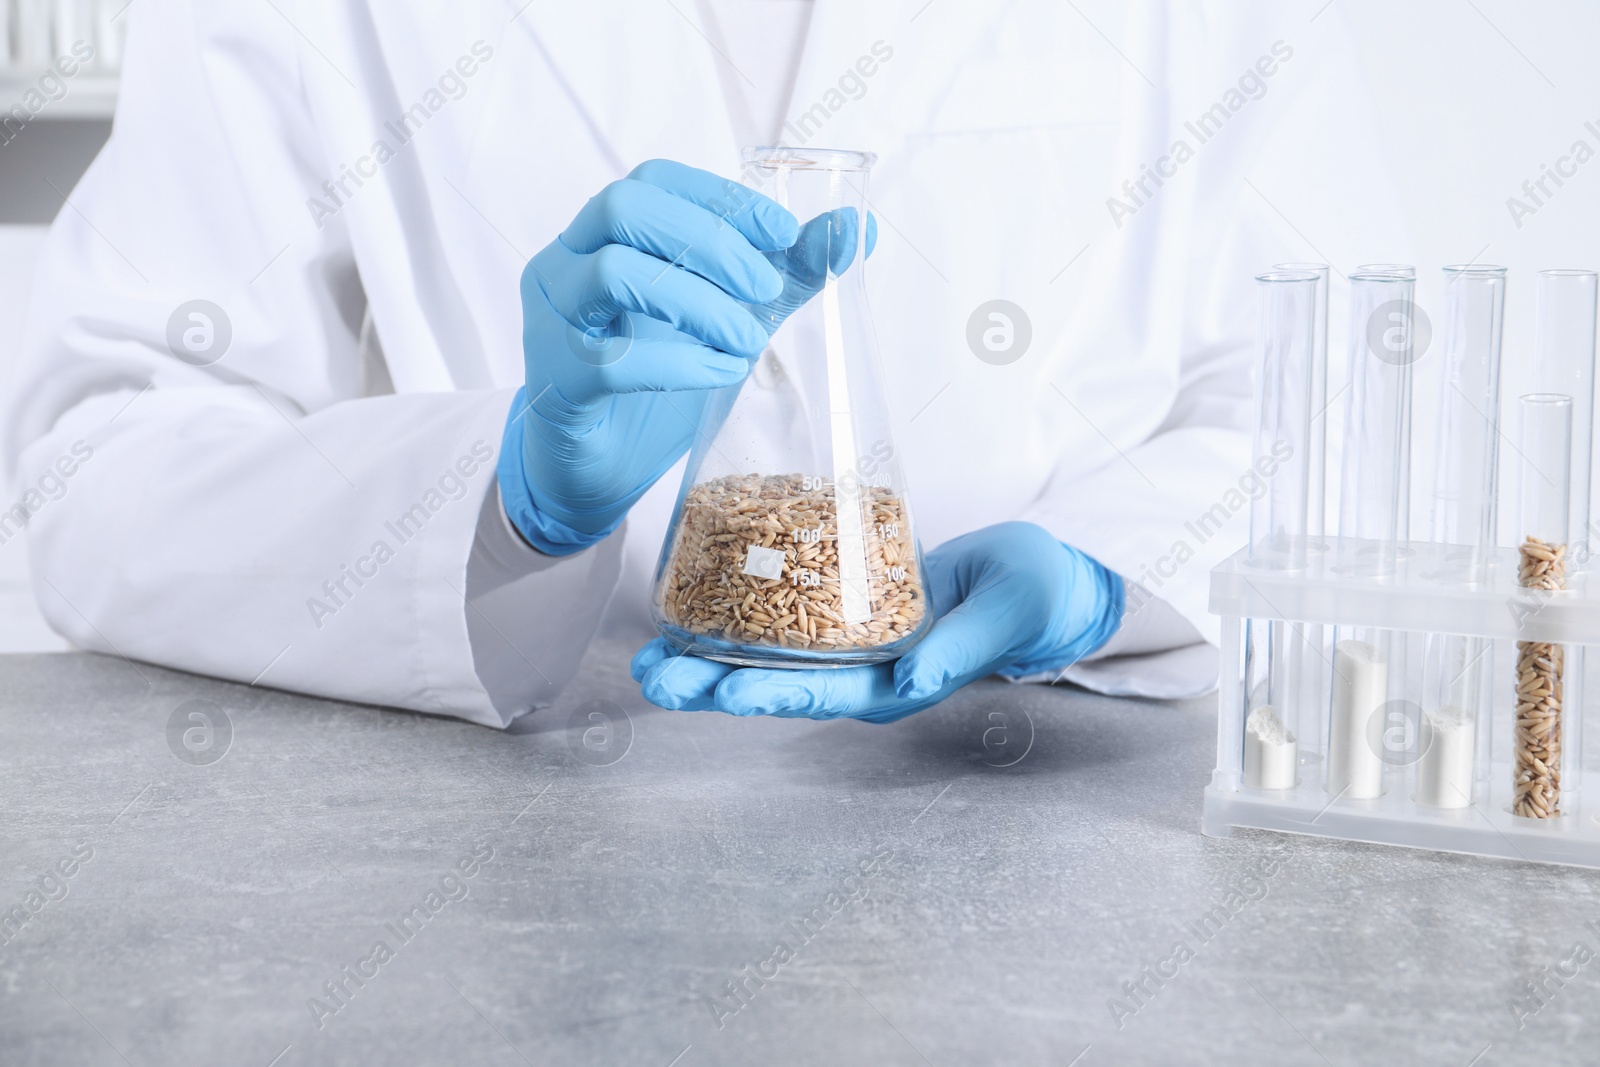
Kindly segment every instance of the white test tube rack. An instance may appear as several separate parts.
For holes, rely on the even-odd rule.
[[[1547,820],[1511,815],[1512,778],[1510,746],[1513,716],[1512,664],[1516,641],[1561,642],[1571,651],[1600,641],[1600,590],[1584,590],[1581,576],[1561,593],[1536,592],[1518,587],[1518,549],[1492,548],[1485,580],[1473,585],[1461,580],[1461,547],[1419,542],[1401,545],[1394,573],[1380,577],[1360,577],[1378,545],[1328,539],[1298,572],[1252,566],[1245,548],[1211,571],[1210,610],[1222,619],[1217,765],[1204,797],[1202,832],[1210,837],[1226,837],[1239,827],[1528,861],[1600,868],[1600,796],[1585,796],[1581,789],[1582,707],[1564,708],[1563,815]],[[1478,744],[1471,805],[1447,810],[1415,802],[1416,763],[1385,764],[1382,796],[1360,800],[1332,795],[1325,787],[1325,762],[1302,763],[1292,789],[1250,789],[1243,781],[1246,704],[1243,645],[1246,620],[1323,624],[1325,676],[1331,672],[1333,628],[1379,627],[1408,638],[1413,649],[1430,633],[1492,639],[1492,700],[1478,731],[1487,729],[1492,744]],[[1314,711],[1299,721],[1317,723],[1320,737],[1301,739],[1300,746],[1326,754],[1330,709],[1326,691]],[[1410,676],[1399,681],[1405,691],[1422,692],[1422,656],[1407,655]]]

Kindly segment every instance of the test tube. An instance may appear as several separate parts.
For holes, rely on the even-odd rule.
[[[1327,322],[1330,267],[1325,263],[1280,263],[1274,266],[1274,272],[1311,273],[1318,277],[1311,370],[1311,417],[1307,471],[1307,536],[1313,550],[1321,548],[1321,540],[1325,535],[1326,479],[1327,381]]]
[[[1516,579],[1523,588],[1553,593],[1566,588],[1566,539],[1571,533],[1571,457],[1573,453],[1573,398],[1560,394],[1534,394],[1522,398],[1522,498],[1518,507],[1522,536]],[[1517,641],[1517,700],[1512,747],[1512,814],[1530,819],[1553,819],[1562,813],[1562,752],[1563,648],[1554,641]]]
[[[1573,400],[1568,395],[1534,394],[1521,397],[1521,453],[1519,586],[1551,595],[1565,588],[1569,537]],[[1563,762],[1563,646],[1557,642],[1517,641],[1512,814],[1529,818],[1552,818],[1560,815]]]
[[[1340,492],[1339,549],[1341,565],[1364,577],[1386,579],[1395,573],[1401,543],[1409,539],[1409,486],[1414,304],[1414,279],[1393,273],[1357,273],[1350,278],[1349,379]],[[1404,685],[1403,644],[1391,631],[1372,626],[1335,629],[1326,787],[1336,798],[1369,799],[1382,795],[1385,761],[1376,738],[1381,736],[1384,707]]]
[[[1573,570],[1583,570],[1596,547],[1590,528],[1590,496],[1596,356],[1597,273],[1584,270],[1545,270],[1538,274],[1535,354],[1530,393],[1562,394],[1571,398],[1573,443],[1570,502],[1569,565]]]
[[[1265,491],[1251,501],[1250,565],[1273,570],[1301,570],[1306,566],[1310,445],[1316,347],[1315,332],[1319,277],[1313,272],[1275,271],[1258,276],[1258,346],[1260,353],[1253,473],[1265,483]],[[1306,650],[1299,625],[1279,620],[1248,620],[1246,638],[1246,711],[1243,762],[1244,784],[1252,788],[1281,789],[1296,785],[1299,762],[1297,739],[1302,733],[1297,718],[1307,710],[1301,689]]]
[[[1364,569],[1381,575],[1393,572],[1400,542],[1409,539],[1409,485],[1414,303],[1414,280],[1393,274],[1352,274],[1349,329],[1349,380],[1340,491],[1339,534],[1341,550],[1360,552],[1368,560]]]
[[[1535,357],[1531,392],[1569,395],[1572,399],[1571,486],[1567,564],[1569,581],[1588,572],[1600,543],[1591,513],[1591,490],[1596,368],[1597,273],[1589,270],[1556,269],[1540,272],[1538,282]],[[1566,716],[1563,726],[1566,761],[1562,788],[1570,796],[1582,786],[1583,721],[1586,649],[1576,645],[1566,648],[1565,685]]]
[[[1258,345],[1260,352],[1260,374],[1257,396],[1258,417],[1254,453],[1257,474],[1266,482],[1266,490],[1251,503],[1250,557],[1252,564],[1280,570],[1302,569],[1306,564],[1309,503],[1311,445],[1316,347],[1315,332],[1319,277],[1311,272],[1273,271],[1258,276]]]
[[[1359,266],[1354,274],[1373,274],[1392,275],[1400,277],[1415,279],[1416,271],[1413,265],[1401,263],[1374,263]]]
[[[1450,266],[1445,268],[1445,300],[1442,330],[1444,379],[1440,393],[1432,519],[1432,541],[1458,548],[1450,555],[1460,566],[1456,574],[1467,583],[1484,582],[1496,539],[1498,424],[1506,268],[1499,266]]]
[[[1328,302],[1330,267],[1325,263],[1306,262],[1277,264],[1272,270],[1280,272],[1312,273],[1318,277],[1311,371],[1311,417],[1306,468],[1308,565],[1317,562],[1314,553],[1326,554],[1326,519],[1327,477],[1326,444],[1330,404],[1327,390],[1328,368]],[[1295,701],[1297,709],[1298,763],[1303,767],[1320,762],[1319,710],[1326,705],[1328,653],[1324,650],[1324,626],[1316,623],[1294,623],[1292,628],[1300,646],[1299,685]]]
[[[1409,278],[1416,281],[1416,268],[1405,262],[1369,262],[1355,269],[1355,274],[1385,274],[1397,278]],[[1410,470],[1407,471],[1405,485],[1400,486],[1400,493],[1408,500],[1411,493]]]
[[[1440,394],[1432,518],[1432,541],[1446,546],[1447,577],[1472,586],[1486,581],[1495,543],[1501,355],[1506,273],[1504,267],[1468,265],[1445,267],[1445,301],[1442,327],[1444,378]],[[1421,804],[1442,808],[1462,808],[1471,805],[1474,776],[1485,781],[1488,773],[1488,709],[1491,704],[1491,640],[1450,634],[1430,634],[1427,640],[1415,799]]]

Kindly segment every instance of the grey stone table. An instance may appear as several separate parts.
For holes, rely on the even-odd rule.
[[[1213,841],[1198,834],[1200,796],[1214,758],[1211,701],[1161,706],[988,681],[895,726],[735,719],[649,710],[625,675],[626,649],[600,645],[564,702],[504,734],[456,722],[301,698],[85,655],[0,658],[0,726],[5,740],[0,847],[0,1062],[7,1065],[588,1064],[693,1067],[708,1064],[1466,1064],[1600,1062],[1600,874],[1254,833]]]

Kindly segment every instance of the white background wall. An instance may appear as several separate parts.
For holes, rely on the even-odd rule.
[[[1419,269],[1419,301],[1427,310],[1440,307],[1439,267],[1473,260],[1510,267],[1503,394],[1513,405],[1533,342],[1533,272],[1547,267],[1600,267],[1600,158],[1592,161],[1519,230],[1504,202],[1582,137],[1600,151],[1600,137],[1584,129],[1586,120],[1600,126],[1600,7],[1591,0],[1333,0],[1319,15],[1317,0],[1307,5],[1308,33],[1321,31],[1322,20],[1345,19],[1355,33],[1387,141],[1388,160],[1373,162],[1393,173],[1409,216],[1409,234],[1395,236],[1394,249],[1408,248]],[[29,272],[42,230],[0,226],[0,391],[9,382],[19,319],[26,300]],[[25,553],[20,538],[0,547],[0,650],[61,648],[34,612],[27,590]],[[1427,529],[1426,489],[1431,473],[1435,359],[1419,364],[1415,530]],[[1343,352],[1342,291],[1335,287],[1332,352]],[[1315,246],[1333,244],[1332,236],[1307,231],[1303,259],[1323,258]],[[1374,250],[1367,259],[1387,259],[1398,251]]]

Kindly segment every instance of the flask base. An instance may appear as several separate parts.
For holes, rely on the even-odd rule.
[[[667,642],[683,653],[735,666],[774,669],[826,669],[872,665],[894,660],[905,654],[921,638],[927,627],[923,626],[907,637],[891,644],[870,647],[817,651],[762,645],[744,645],[662,624],[658,629]]]

